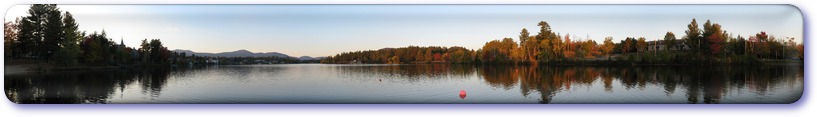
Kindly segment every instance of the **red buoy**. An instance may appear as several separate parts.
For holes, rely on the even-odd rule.
[[[466,92],[463,90],[461,90],[459,94],[459,96],[462,100],[463,99],[466,97]]]

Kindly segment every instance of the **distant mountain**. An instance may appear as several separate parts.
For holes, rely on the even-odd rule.
[[[320,60],[324,58],[327,58],[325,57],[314,57],[306,56],[302,56],[297,59],[304,61],[302,60]]]
[[[297,59],[302,60],[313,60],[315,59],[309,56],[302,56]]]
[[[190,50],[185,50],[177,49],[171,51],[179,53],[184,53],[189,56],[194,54],[197,56],[219,57],[269,57],[273,56],[280,57],[292,57],[290,56],[282,53],[274,52],[258,53],[254,53],[246,50],[239,50],[230,52],[212,53],[202,53],[194,52]]]

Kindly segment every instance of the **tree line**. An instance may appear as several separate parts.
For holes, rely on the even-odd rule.
[[[71,13],[67,11],[63,12],[55,4],[35,4],[30,6],[27,16],[17,18],[13,21],[8,21],[4,22],[4,52],[7,61],[13,59],[34,61],[37,63],[46,63],[64,67],[68,67],[81,65],[94,66],[123,66],[168,65],[200,65],[221,64],[225,65],[246,64],[271,64],[294,63],[313,62],[311,61],[302,61],[292,57],[218,57],[196,56],[195,54],[187,55],[187,53],[170,51],[163,44],[160,39],[147,39],[141,40],[141,44],[136,47],[129,47],[125,46],[121,39],[119,43],[108,37],[106,31],[88,33],[84,31],[79,31],[79,26],[76,22]]]
[[[463,47],[450,47],[431,46],[427,47],[411,46],[406,47],[396,48],[387,48],[376,50],[372,50],[349,52],[345,52],[334,56],[330,56],[322,60],[321,63],[367,63],[390,64],[419,63],[473,63],[475,54],[473,50],[469,50]]]
[[[79,64],[97,66],[107,66],[112,65],[121,66],[135,64],[166,64],[182,60],[176,58],[189,58],[183,53],[177,53],[169,51],[162,43],[160,39],[142,40],[141,44],[138,48],[128,47],[121,42],[118,44],[112,39],[108,37],[105,31],[89,33],[78,30],[78,25],[70,12],[67,11],[63,12],[55,4],[33,4],[27,12],[28,16],[19,17],[12,21],[8,21],[4,23],[4,46],[5,57],[10,58],[34,60],[40,63],[48,63],[61,66],[74,66]]]
[[[784,39],[770,35],[765,32],[760,32],[747,38],[733,35],[722,29],[720,24],[707,20],[702,30],[695,19],[692,19],[683,37],[678,40],[673,32],[666,32],[664,39],[654,39],[650,41],[643,37],[628,37],[618,42],[613,42],[613,37],[606,37],[603,42],[597,42],[589,38],[579,39],[569,34],[562,35],[553,31],[547,22],[542,21],[537,24],[540,28],[537,34],[533,35],[526,29],[522,29],[517,42],[512,38],[504,38],[500,40],[493,40],[488,42],[481,48],[477,50],[471,50],[461,47],[453,47],[449,48],[436,46],[424,47],[413,46],[398,48],[388,48],[377,50],[346,52],[327,57],[321,63],[390,63],[394,64],[407,63],[529,63],[536,64],[540,63],[555,64],[595,63],[608,64],[612,63],[631,64],[635,63],[644,64],[754,64],[764,60],[803,59],[803,44],[796,43],[793,38],[788,37]]]

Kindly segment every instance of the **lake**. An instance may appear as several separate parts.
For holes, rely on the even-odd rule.
[[[348,65],[324,64],[282,64],[280,65],[255,65],[213,66],[194,68],[138,69],[116,70],[59,72],[44,74],[29,74],[5,75],[4,87],[7,98],[16,103],[217,103],[423,103],[443,104],[456,103],[529,103],[533,104],[546,103],[551,104],[574,103],[778,103],[792,103],[798,100],[803,93],[804,83],[804,69],[802,65],[788,66],[778,65],[754,66],[629,66],[623,67],[575,66],[452,65],[442,64],[403,65],[352,64]],[[465,91],[466,95],[460,95],[460,91]]]

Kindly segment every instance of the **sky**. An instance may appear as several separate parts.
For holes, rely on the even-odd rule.
[[[779,38],[792,37],[800,44],[803,39],[803,16],[798,8],[790,5],[58,5],[60,10],[70,12],[79,24],[79,29],[88,33],[105,31],[109,37],[118,42],[121,38],[128,47],[137,47],[143,39],[160,39],[169,50],[180,49],[212,53],[233,51],[243,49],[255,52],[279,52],[293,56],[329,56],[343,52],[363,50],[374,50],[388,47],[425,46],[460,46],[475,50],[481,48],[486,42],[508,37],[517,41],[522,28],[526,28],[533,36],[539,32],[538,22],[545,21],[549,23],[553,31],[563,35],[570,34],[573,40],[582,40],[591,39],[601,43],[605,37],[613,37],[614,42],[630,37],[644,37],[648,40],[662,39],[667,32],[674,32],[677,38],[681,38],[693,18],[697,19],[700,29],[707,19],[722,25],[722,29],[733,35],[749,36],[764,31]],[[15,5],[6,12],[5,21],[13,21],[16,17],[27,16],[28,5]]]

